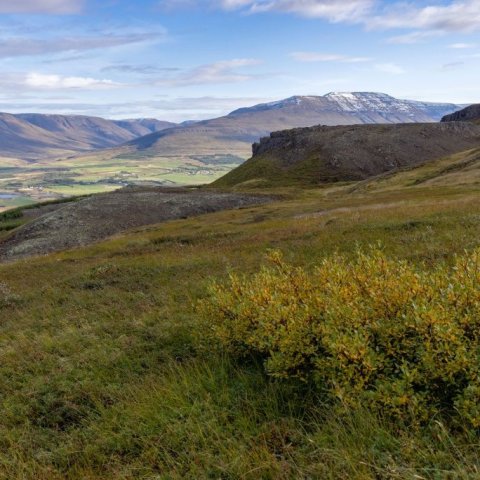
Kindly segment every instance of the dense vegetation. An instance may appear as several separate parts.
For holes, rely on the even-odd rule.
[[[269,256],[275,267],[265,268],[253,276],[231,275],[228,284],[212,286],[210,298],[201,303],[205,326],[200,332],[200,340],[211,339],[206,348],[219,343],[227,351],[241,357],[250,354],[264,359],[267,372],[277,378],[296,378],[313,381],[345,410],[364,408],[382,415],[418,425],[441,415],[458,416],[458,420],[474,429],[480,425],[480,249],[455,258],[452,266],[439,265],[432,269],[417,269],[405,261],[391,260],[379,249],[366,254],[359,252],[353,261],[337,254],[328,258],[311,271],[286,265],[277,251]]]
[[[359,479],[478,478],[480,466],[479,441],[476,431],[467,424],[449,423],[447,416],[425,416],[419,428],[364,408],[350,409],[338,416],[328,396],[313,382],[267,376],[262,358],[242,358],[198,350],[196,336],[199,326],[198,302],[208,298],[212,277],[221,285],[228,281],[227,271],[253,278],[271,248],[283,252],[285,264],[311,272],[337,252],[340,258],[356,261],[355,251],[381,241],[388,262],[407,261],[404,268],[423,277],[427,272],[448,271],[465,249],[472,253],[480,244],[480,207],[477,187],[405,188],[396,191],[391,180],[387,191],[354,192],[350,186],[325,189],[276,191],[283,199],[272,204],[216,214],[145,228],[91,247],[0,266],[1,297],[0,314],[0,390],[2,410],[0,421],[0,479],[166,479],[239,478],[251,479],[348,478]],[[354,268],[340,262],[338,268]]]

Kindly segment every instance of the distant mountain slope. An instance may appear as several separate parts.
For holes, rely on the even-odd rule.
[[[325,125],[342,125],[376,123],[437,122],[444,114],[453,112],[460,107],[453,104],[438,104],[395,99],[387,94],[366,92],[354,93],[331,93],[324,96],[296,96],[283,100],[236,110],[224,117],[198,122],[191,125],[180,126],[159,132],[131,141],[126,148],[126,152],[140,152],[144,155],[218,155],[230,153],[246,159],[250,156],[250,144],[272,131],[300,127],[306,127],[320,124]]]
[[[252,158],[211,185],[219,187],[230,187],[238,185],[279,185],[296,184],[313,185],[328,182],[360,180],[402,167],[416,165],[480,146],[480,127],[469,123],[460,122],[454,123],[381,125],[366,125],[327,127],[323,126],[275,132],[254,145]]]
[[[432,122],[439,121],[445,113],[450,113],[458,107],[458,105],[446,103],[431,103],[397,99],[387,94],[372,92],[332,92],[323,96],[296,96],[277,102],[262,104],[249,108],[245,108],[234,111],[230,115],[248,114],[254,112],[280,110],[301,113],[308,111],[324,114],[324,125],[337,124],[344,119],[350,124],[355,123],[397,123],[420,122]]]
[[[317,125],[341,125],[375,123],[436,122],[444,115],[459,109],[458,105],[441,103],[437,104],[397,99],[386,94],[369,92],[333,93],[322,96],[296,96],[283,100],[236,110],[226,116],[214,119],[178,125],[153,119],[115,120],[84,116],[27,114],[12,115],[4,114],[4,122],[0,124],[0,156],[8,156],[31,160],[51,158],[116,147],[113,156],[123,155],[193,157],[211,157],[218,161],[222,161],[223,156],[237,157],[239,162],[250,157],[251,144],[272,131]]]
[[[32,160],[51,157],[55,157],[117,146],[135,138],[160,129],[171,127],[173,124],[152,119],[146,119],[119,121],[114,121],[96,117],[69,115],[22,114],[6,114],[0,113],[0,156],[8,156]]]
[[[79,151],[86,150],[87,146],[77,141],[70,143],[67,148],[61,136],[49,131],[11,114],[0,113],[0,156],[5,157],[17,157],[27,159],[35,159],[47,155],[55,156],[59,155],[63,155],[75,150]]]
[[[80,142],[85,145],[85,148],[96,149],[104,148],[118,145],[132,139],[135,134],[113,121],[95,117],[82,116],[49,115],[39,114],[19,114],[15,117],[22,119],[47,131],[59,136],[66,141]]]
[[[171,122],[161,121],[156,119],[146,118],[141,119],[137,119],[115,120],[113,122],[120,127],[129,131],[137,137],[143,136],[159,131],[176,126],[176,124]]]
[[[467,121],[475,123],[480,124],[480,104],[474,104],[463,109],[455,112],[451,114],[444,116],[441,121],[443,122],[462,121]]]

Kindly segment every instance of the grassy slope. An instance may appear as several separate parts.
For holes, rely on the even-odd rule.
[[[390,255],[430,264],[450,259],[454,253],[480,245],[478,186],[457,187],[422,187],[380,190],[373,194],[347,186],[313,190],[277,189],[284,199],[269,205],[219,213],[143,229],[88,248],[0,267],[0,279],[11,291],[9,305],[0,306],[0,388],[2,404],[0,423],[0,478],[11,479],[244,478],[248,479],[269,478],[358,478],[479,478],[478,438],[450,434],[435,420],[426,432],[415,433],[370,417],[367,413],[344,419],[330,418],[328,409],[308,387],[267,381],[256,364],[233,364],[226,359],[196,357],[191,334],[195,327],[195,300],[205,295],[210,276],[225,277],[229,268],[247,272],[257,270],[267,249],[280,248],[291,262],[308,266],[337,249],[350,255],[356,245],[365,246],[381,240]]]
[[[229,188],[237,186],[240,188],[251,187],[261,188],[279,186],[300,186],[305,184],[310,177],[312,180],[312,187],[316,183],[314,179],[325,176],[329,170],[314,159],[307,158],[300,161],[292,168],[287,169],[282,169],[278,167],[275,157],[268,153],[266,153],[248,160],[238,167],[212,183],[212,187],[223,188]]]
[[[480,184],[480,149],[475,149],[445,157],[433,162],[428,162],[418,167],[410,168],[406,168],[399,171],[387,173],[365,181],[359,182],[352,187],[351,191],[384,191],[418,187],[425,188],[456,185],[459,186],[474,186]]]

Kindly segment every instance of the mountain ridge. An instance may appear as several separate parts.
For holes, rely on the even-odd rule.
[[[178,126],[150,134],[146,137],[129,141],[125,147],[127,153],[134,151],[143,155],[220,155],[230,153],[244,159],[250,158],[251,144],[271,132],[293,128],[308,127],[321,124],[330,126],[358,124],[436,122],[445,114],[457,110],[461,107],[455,104],[422,102],[397,99],[387,94],[371,92],[332,92],[323,96],[293,96],[279,101],[260,104],[235,110],[222,117],[200,121],[190,125]]]
[[[291,184],[314,185],[325,183],[358,181],[400,168],[417,165],[480,146],[480,126],[465,122],[442,123],[338,126],[334,127],[320,126],[287,130],[272,133],[253,145],[253,157],[218,180],[212,183],[212,187],[228,188],[244,186],[287,185]]]
[[[441,122],[463,121],[473,122],[474,123],[480,124],[480,104],[473,104],[462,109],[458,111],[448,115],[446,115],[442,118]]]
[[[321,96],[304,96],[296,95],[282,100],[260,104],[251,107],[241,108],[233,111],[229,115],[233,116],[251,111],[258,111],[272,109],[280,109],[290,105],[294,105],[298,106],[304,103],[317,104],[322,107],[327,108],[333,111],[354,112],[370,111],[387,112],[396,110],[405,112],[413,118],[421,113],[428,116],[431,121],[439,121],[446,112],[463,107],[453,103],[424,102],[420,101],[398,99],[390,95],[379,92],[338,92],[334,91]]]
[[[24,113],[16,114],[0,113],[0,155],[6,157],[16,157],[28,160],[37,160],[45,158],[66,156],[78,153],[118,146],[133,139],[163,128],[168,128],[176,124],[153,119],[109,120],[99,117],[80,115],[71,115]]]
[[[0,123],[0,156],[33,161],[69,157],[87,154],[93,151],[106,152],[106,156],[172,157],[189,159],[200,156],[218,161],[227,156],[236,158],[239,163],[250,157],[252,143],[274,131],[318,125],[341,125],[391,123],[437,122],[442,116],[458,109],[458,105],[446,103],[432,103],[397,99],[385,93],[369,92],[331,92],[321,96],[294,96],[281,100],[238,109],[222,117],[193,122],[185,122],[179,125],[154,119],[136,119],[114,120],[79,115],[33,114],[2,114],[4,119]]]

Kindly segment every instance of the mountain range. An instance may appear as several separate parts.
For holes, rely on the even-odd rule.
[[[223,117],[199,122],[192,125],[169,128],[129,142],[123,147],[125,153],[140,153],[145,156],[166,155],[220,155],[229,153],[245,159],[250,157],[252,143],[273,131],[318,125],[335,125],[437,122],[445,115],[458,110],[462,106],[446,103],[431,103],[397,99],[384,93],[362,92],[332,93],[322,96],[294,96],[280,101],[256,105],[252,107],[238,109]]]
[[[232,155],[244,160],[250,156],[251,144],[272,131],[317,125],[345,125],[349,124],[435,122],[463,106],[447,103],[431,103],[397,99],[386,94],[369,92],[337,93],[333,92],[323,96],[295,96],[279,101],[238,109],[223,117],[196,122],[186,122],[180,125],[153,119],[107,120],[102,118],[83,116],[0,113],[0,156],[33,160],[65,157],[92,151],[113,148],[111,156],[138,154],[142,156],[205,156]]]
[[[174,126],[175,124],[154,119],[145,119],[123,120],[118,121],[89,116],[30,114],[16,114],[0,113],[0,157],[11,157],[29,160],[36,160],[50,157],[55,158],[116,146],[138,137],[166,128]]]

